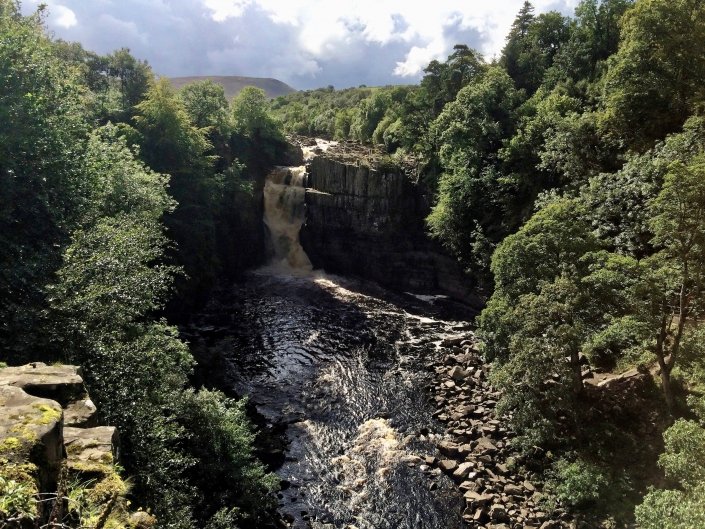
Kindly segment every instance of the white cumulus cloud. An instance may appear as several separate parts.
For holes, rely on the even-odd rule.
[[[70,28],[74,26],[78,23],[76,15],[72,10],[65,6],[57,4],[53,6],[52,10],[55,23],[60,27],[66,28]]]
[[[455,44],[466,44],[491,59],[501,53],[507,33],[524,0],[434,0],[430,2],[407,0],[25,0],[23,11],[30,12],[42,1],[49,6],[48,26],[58,38],[79,41],[87,48],[103,54],[127,46],[136,57],[147,60],[158,74],[171,76],[202,75],[245,75],[280,78],[298,88],[310,88],[332,84],[339,88],[361,84],[374,85],[417,81],[432,59],[444,60],[452,51]],[[537,14],[552,9],[571,14],[579,0],[532,0]]]
[[[204,0],[204,4],[212,13],[213,20],[217,22],[223,22],[230,18],[241,16],[244,10],[251,2],[250,0]]]

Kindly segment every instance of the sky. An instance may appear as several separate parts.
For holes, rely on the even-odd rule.
[[[23,0],[24,13],[32,12],[40,2],[48,5],[47,25],[54,37],[82,43],[85,48],[104,54],[126,46],[138,58],[148,61],[158,75],[173,76],[213,75],[235,75],[277,78],[298,89],[332,86],[342,88],[364,84],[369,86],[416,83],[422,75],[424,67],[433,59],[445,60],[456,43],[468,44],[490,59],[501,53],[505,37],[524,0]],[[534,0],[535,14],[555,9],[570,16],[579,0]]]

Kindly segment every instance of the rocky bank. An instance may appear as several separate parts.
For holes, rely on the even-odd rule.
[[[435,417],[445,425],[446,431],[442,440],[437,444],[438,456],[427,458],[426,465],[439,469],[453,479],[463,492],[466,503],[463,519],[467,526],[476,529],[504,529],[529,528],[552,529],[578,526],[566,511],[547,511],[538,474],[525,470],[519,455],[512,447],[513,432],[507,428],[506,420],[496,414],[495,407],[501,395],[488,382],[489,367],[481,358],[474,335],[468,332],[461,335],[449,336],[438,344],[438,358],[429,368],[433,373],[435,381],[429,386],[430,396],[437,408]]]

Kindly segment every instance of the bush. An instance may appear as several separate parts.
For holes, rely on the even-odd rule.
[[[594,463],[581,459],[573,461],[562,459],[555,464],[554,475],[551,480],[551,487],[559,499],[567,506],[574,509],[581,509],[591,506],[601,499],[603,490],[609,486],[610,481],[602,469]]]

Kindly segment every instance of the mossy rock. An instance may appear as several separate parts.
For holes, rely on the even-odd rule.
[[[20,388],[12,386],[0,386],[0,457],[16,465],[30,463],[37,466],[41,471],[39,487],[41,491],[51,490],[56,484],[64,453],[62,431],[62,409],[57,402],[29,395]]]
[[[76,428],[68,427],[64,428],[64,439],[67,455],[67,467],[70,474],[80,476],[84,479],[102,479],[110,475],[113,471],[113,466],[118,444],[118,437],[116,429],[112,427],[103,426],[91,428]]]
[[[57,402],[29,395],[19,387],[0,385],[0,516],[9,516],[23,520],[11,527],[34,527],[34,519],[41,515],[36,495],[41,492],[55,492],[63,459],[62,418],[62,409]]]

